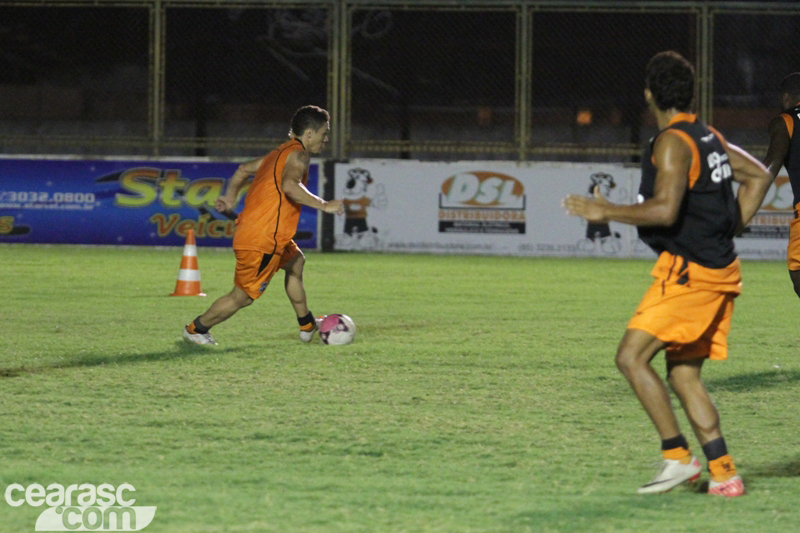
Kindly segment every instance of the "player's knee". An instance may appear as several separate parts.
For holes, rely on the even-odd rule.
[[[674,369],[669,369],[666,376],[667,382],[673,390],[680,386],[681,382]]]
[[[702,357],[692,359],[674,360],[667,360],[667,381],[672,388],[677,393],[694,396],[707,396],[706,389],[701,377],[701,369],[703,364],[706,359]]]
[[[673,390],[677,392],[681,392],[692,384],[684,377],[682,377],[680,372],[670,369],[667,375],[667,381],[669,385]]]
[[[619,347],[616,355],[615,360],[618,369],[627,377],[649,366],[650,356],[639,348],[635,346],[628,345],[623,342]]]
[[[286,270],[291,275],[297,277],[302,278],[303,271],[305,262],[305,257],[302,252],[298,252],[296,256],[292,261],[290,267]]]
[[[234,290],[229,294],[235,306],[239,309],[249,306],[253,303],[254,299],[250,297],[247,293],[240,289],[234,287]]]
[[[624,346],[620,346],[616,354],[615,360],[617,367],[623,374],[627,375],[633,371],[637,364],[636,352]]]

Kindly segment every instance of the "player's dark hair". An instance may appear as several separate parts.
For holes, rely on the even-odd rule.
[[[299,108],[292,117],[290,134],[300,137],[308,129],[316,130],[327,124],[330,119],[329,113],[325,110],[317,106],[310,105]]]
[[[651,58],[647,65],[645,81],[647,87],[651,92],[654,98],[656,106],[663,111],[675,108],[680,111],[690,110],[694,96],[694,87],[695,77],[694,68],[691,63],[678,53],[674,51],[665,51],[657,54]]]
[[[800,101],[800,72],[796,72],[788,75],[781,80],[780,89],[782,94],[786,94],[796,100]]]

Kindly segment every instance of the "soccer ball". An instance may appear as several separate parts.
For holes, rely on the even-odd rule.
[[[319,334],[320,338],[324,344],[333,345],[346,345],[352,343],[356,333],[356,327],[353,321],[349,316],[342,314],[332,314],[324,317],[319,324]]]

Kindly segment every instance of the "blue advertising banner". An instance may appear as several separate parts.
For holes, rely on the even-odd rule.
[[[225,189],[226,183],[238,167],[238,163],[143,160],[101,160],[0,158],[0,242],[139,245],[183,245],[188,230],[193,229],[199,246],[230,246],[235,228],[235,214],[224,215],[214,210],[214,201]],[[295,240],[301,248],[316,249],[318,244],[318,214],[316,210],[303,207]],[[307,187],[312,193],[319,194],[319,164],[311,163]],[[242,188],[235,212],[242,210],[247,184]]]

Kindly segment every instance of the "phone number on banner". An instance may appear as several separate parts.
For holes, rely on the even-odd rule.
[[[7,202],[30,202],[41,203],[45,202],[66,203],[95,203],[95,194],[90,192],[56,192],[52,193],[48,192],[24,191],[2,191],[0,194],[0,201]]]

